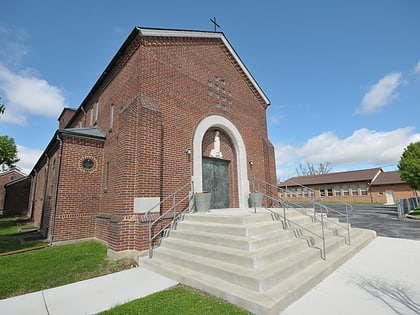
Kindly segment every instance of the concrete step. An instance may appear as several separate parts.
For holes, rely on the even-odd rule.
[[[197,222],[186,221],[182,221],[177,224],[177,229],[187,230],[194,231],[202,231],[219,234],[239,236],[254,236],[270,231],[274,231],[283,227],[281,222],[270,221],[256,222],[249,224],[244,225],[234,224],[228,224]]]
[[[184,284],[194,287],[221,298],[246,309],[255,314],[267,315],[278,314],[290,304],[302,296],[365,246],[376,237],[373,231],[362,230],[354,241],[350,247],[346,246],[329,255],[329,259],[325,261],[318,259],[314,263],[305,265],[296,273],[287,278],[277,282],[277,284],[267,291],[261,292],[241,286],[231,282],[230,279],[217,277],[208,274],[204,274],[188,267],[187,265],[175,265],[170,262],[145,258],[142,259],[141,264],[148,268]]]
[[[261,268],[272,264],[282,259],[286,259],[300,250],[305,250],[308,246],[306,242],[296,238],[291,238],[290,240],[276,243],[254,250],[245,250],[210,244],[203,244],[203,243],[190,240],[173,238],[168,238],[163,240],[161,246],[163,247],[172,249],[176,251],[190,253],[205,258],[224,261],[235,265],[253,269]]]
[[[234,211],[232,214],[222,214],[224,213],[219,214],[215,211],[210,213],[201,213],[185,214],[183,221],[186,222],[203,222],[208,223],[231,224],[236,224],[240,225],[249,224],[271,220],[271,214],[267,212],[261,213],[254,213],[250,212],[241,215],[241,211],[236,215]]]
[[[192,240],[206,244],[210,244],[232,248],[247,250],[255,250],[262,247],[274,244],[294,238],[294,232],[290,230],[278,229],[261,233],[258,235],[247,237],[212,233],[200,231],[178,229],[170,231],[170,237],[182,239]]]
[[[229,213],[212,213],[186,215],[183,221],[177,224],[177,229],[170,232],[168,238],[163,239],[159,248],[155,249],[153,258],[142,257],[140,263],[149,269],[227,300],[257,314],[277,314],[289,304],[301,296],[363,247],[375,237],[374,232],[360,229],[351,229],[351,246],[345,245],[347,230],[338,226],[333,222],[326,223],[325,236],[326,260],[321,259],[322,240],[304,233],[300,235],[294,230],[288,229],[284,230],[281,222],[274,222],[271,215],[263,212],[249,214],[249,208],[241,218],[237,212]],[[316,231],[321,230],[321,225],[307,220],[308,216],[293,210],[288,214],[307,227]]]

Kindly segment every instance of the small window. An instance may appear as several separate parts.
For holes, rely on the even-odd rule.
[[[361,184],[360,187],[361,195],[365,196],[368,195],[367,190],[367,185],[365,184]]]
[[[345,185],[343,187],[343,196],[349,196],[349,192],[348,187],[349,186]]]
[[[95,111],[94,115],[95,114],[94,120],[95,124],[98,120],[99,105],[99,101],[98,100],[95,104]]]
[[[112,129],[113,128],[114,116],[114,107],[113,103],[110,107],[110,114],[109,129]]]
[[[94,165],[94,163],[93,159],[87,158],[82,161],[82,165],[83,169],[88,170],[89,170],[93,169]]]
[[[211,96],[213,95],[213,92],[210,90],[208,90],[208,95]]]
[[[211,88],[213,85],[214,84],[210,81],[209,80],[207,84],[208,86],[209,87]]]
[[[323,197],[325,196],[325,190],[322,186],[319,190],[320,192],[320,196]]]
[[[107,191],[109,186],[109,162],[106,162],[105,166],[104,177],[104,190]]]
[[[335,186],[334,191],[335,189],[335,196],[340,196],[341,194],[340,186]]]
[[[331,187],[328,187],[327,190],[328,196],[331,196],[329,197],[333,196],[333,191]]]
[[[358,194],[358,190],[356,185],[352,185],[351,190],[352,188],[352,196],[357,196]]]

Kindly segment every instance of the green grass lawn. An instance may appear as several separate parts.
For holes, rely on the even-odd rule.
[[[200,291],[184,286],[177,286],[177,287],[156,293],[140,299],[135,300],[125,304],[116,307],[110,310],[100,313],[102,315],[127,315],[131,314],[152,315],[158,314],[163,315],[181,314],[186,315],[211,315],[216,314],[221,315],[252,314],[245,310],[215,297],[206,294]]]
[[[417,209],[412,212],[408,214],[415,216],[420,216],[420,209]]]
[[[8,217],[6,218],[0,218],[0,254],[13,251],[34,247],[43,246],[47,245],[47,242],[44,241],[28,242],[23,241],[26,239],[40,239],[41,237],[37,231],[29,231],[35,227],[25,220],[19,220],[14,217]]]
[[[89,241],[81,243],[57,246],[23,253],[0,257],[0,299],[58,286],[130,268],[136,262],[124,260],[113,262],[107,258],[107,250],[106,246],[95,241]]]

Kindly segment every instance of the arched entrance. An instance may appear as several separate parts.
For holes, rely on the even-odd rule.
[[[235,126],[228,120],[221,116],[213,115],[205,118],[198,124],[193,136],[193,174],[192,178],[195,192],[203,191],[203,163],[202,159],[203,155],[202,148],[202,143],[204,136],[209,129],[218,129],[223,131],[231,140],[236,157],[237,181],[239,207],[244,208],[248,205],[249,187],[247,169],[247,162],[245,145],[239,132]]]

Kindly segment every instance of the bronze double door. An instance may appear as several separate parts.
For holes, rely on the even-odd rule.
[[[212,193],[211,197],[211,201],[210,208],[212,209],[229,208],[230,204],[229,179],[229,161],[213,158],[203,158],[202,162],[203,182],[203,190]]]

